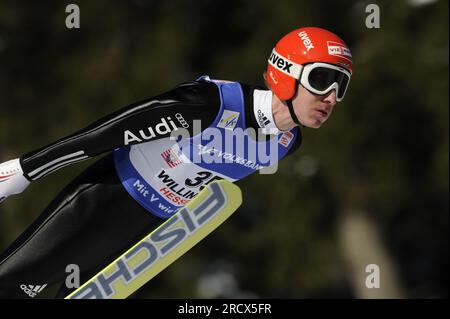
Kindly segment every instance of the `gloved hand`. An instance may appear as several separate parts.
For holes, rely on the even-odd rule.
[[[22,167],[21,167],[19,158],[18,158],[0,164],[0,203],[5,200],[9,196],[14,194],[18,194],[24,191],[28,186],[31,183],[24,177]]]

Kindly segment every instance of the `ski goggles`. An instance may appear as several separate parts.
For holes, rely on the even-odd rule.
[[[320,95],[326,94],[332,90],[336,90],[336,100],[339,102],[343,100],[350,81],[351,74],[344,68],[331,64],[318,62],[304,65],[303,64],[299,81],[306,89],[315,94]]]

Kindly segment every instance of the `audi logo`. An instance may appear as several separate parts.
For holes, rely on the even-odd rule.
[[[175,116],[175,117],[181,125],[182,127],[186,129],[189,128],[189,125],[182,115],[180,113],[176,113]]]

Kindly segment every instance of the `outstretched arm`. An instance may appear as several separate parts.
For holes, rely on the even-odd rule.
[[[44,147],[29,153],[14,161],[14,166],[22,180],[33,181],[38,179],[63,167],[126,145],[140,143],[170,136],[171,132],[178,128],[185,128],[192,134],[193,127],[192,123],[194,119],[202,121],[202,126],[208,126],[212,123],[220,108],[220,99],[217,88],[214,83],[193,81],[179,85],[175,89],[157,96],[127,106],[101,119],[81,130]],[[21,191],[13,190],[3,186],[0,178],[0,199]],[[6,165],[7,162],[0,165],[7,172],[11,164]],[[4,186],[7,180],[11,177],[5,177]]]

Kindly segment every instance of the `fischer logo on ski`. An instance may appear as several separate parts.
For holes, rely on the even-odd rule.
[[[155,230],[145,237],[121,256],[67,297],[65,299],[100,299],[125,298],[134,292],[152,278],[180,257],[217,227],[233,213],[242,203],[242,196],[239,187],[228,181],[223,180],[209,184],[197,197],[171,217]]]

